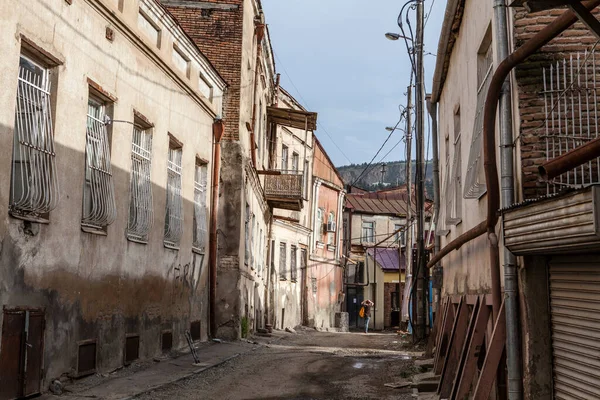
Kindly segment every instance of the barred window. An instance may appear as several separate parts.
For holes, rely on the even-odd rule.
[[[194,193],[194,214],[193,225],[194,229],[193,236],[193,247],[196,252],[203,254],[204,255],[208,236],[207,225],[207,181],[208,167],[206,163],[197,162],[195,168]]]
[[[183,231],[183,209],[182,186],[182,180],[181,176],[182,168],[182,150],[181,145],[172,140],[169,145],[167,169],[167,189],[166,210],[164,234],[164,245],[168,248],[178,249]]]
[[[286,243],[280,242],[279,260],[279,264],[280,280],[287,280],[286,261]]]
[[[297,247],[293,244],[290,248],[290,260],[291,280],[293,282],[297,282]]]
[[[56,168],[56,162],[51,113],[49,70],[22,55],[20,58],[15,119],[12,174],[11,175],[10,213],[15,217],[38,222],[47,222],[46,215],[57,206],[59,198],[59,191]]]
[[[96,233],[101,233],[105,231],[108,225],[112,224],[116,218],[116,207],[113,178],[111,168],[110,151],[107,127],[106,104],[90,95],[88,103],[86,142],[86,157],[85,180],[83,196],[83,208],[82,229],[87,232]]]
[[[128,239],[145,243],[148,239],[148,235],[152,225],[153,217],[153,199],[152,194],[151,173],[152,133],[149,127],[144,128],[137,120],[133,130],[131,161],[130,196],[129,207],[129,214],[127,232]]]

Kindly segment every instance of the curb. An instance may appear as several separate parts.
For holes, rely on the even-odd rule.
[[[254,350],[250,350],[242,353],[237,353],[229,357],[208,366],[192,372],[177,378],[171,381],[150,387],[142,391],[136,393],[130,396],[122,398],[121,400],[131,400],[139,397],[140,396],[159,389],[166,386],[185,380],[203,372],[212,368],[214,368],[240,356]]]

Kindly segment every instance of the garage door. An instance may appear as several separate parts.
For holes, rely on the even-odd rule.
[[[600,259],[596,257],[562,257],[552,259],[549,270],[550,304],[551,314],[554,380],[554,394],[556,399],[600,399]]]

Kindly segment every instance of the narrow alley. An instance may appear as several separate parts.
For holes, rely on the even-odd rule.
[[[268,341],[261,340],[252,350],[191,378],[167,386],[139,397],[145,400],[174,399],[360,399],[368,398],[387,399],[410,399],[412,391],[409,387],[395,389],[384,385],[397,382],[403,377],[408,377],[418,372],[414,365],[414,359],[421,353],[415,353],[409,338],[403,340],[395,333],[325,333],[306,328]]]

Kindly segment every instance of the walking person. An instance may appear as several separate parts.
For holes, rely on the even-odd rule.
[[[365,328],[365,334],[369,333],[368,332],[368,329],[371,316],[371,310],[374,305],[374,304],[371,300],[367,299],[361,303],[361,304],[364,310]]]

